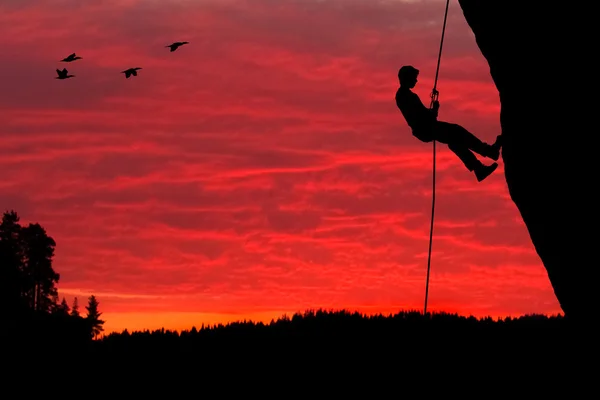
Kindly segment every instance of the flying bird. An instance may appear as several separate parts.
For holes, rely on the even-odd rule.
[[[63,70],[56,69],[56,71],[58,75],[56,78],[57,79],[65,79],[73,77],[75,77],[75,75],[72,75],[68,74],[68,72],[66,68],[63,68]]]
[[[137,76],[137,70],[143,69],[140,67],[136,67],[134,68],[130,68],[120,72],[123,73],[124,73],[126,78],[128,78],[133,75],[133,76]]]
[[[186,44],[190,43],[186,41],[182,41],[184,42],[175,42],[170,45],[164,46],[170,48],[170,52],[174,52],[178,48],[183,45]]]
[[[73,53],[67,57],[61,60],[61,62],[71,62],[80,59],[82,59],[83,58],[75,55],[77,54]]]

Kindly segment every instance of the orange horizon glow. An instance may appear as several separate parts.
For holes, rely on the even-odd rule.
[[[0,209],[17,211],[23,224],[39,222],[57,242],[53,268],[60,274],[59,294],[70,302],[77,296],[82,313],[90,294],[97,295],[106,331],[183,328],[248,319],[266,321],[310,309],[376,310],[384,313],[423,308],[431,207],[432,147],[413,138],[394,101],[398,67],[408,63],[421,70],[416,91],[427,105],[435,71],[445,2],[309,0],[256,0],[251,3],[236,0],[110,1],[89,5],[76,1],[4,0],[0,6],[0,35],[6,39],[2,54],[0,166],[5,173],[0,186]],[[479,184],[447,147],[438,144],[435,223],[428,309],[468,315],[498,317],[562,313],[545,271],[507,189],[502,162],[493,176]],[[439,79],[440,119],[459,123],[490,143],[500,133],[498,92],[458,5],[451,3]],[[53,78],[62,66],[77,77],[62,81]],[[119,72],[138,65],[144,69],[128,80]],[[163,46],[181,40],[191,42],[172,53]],[[84,58],[68,64],[57,61],[74,52]]]

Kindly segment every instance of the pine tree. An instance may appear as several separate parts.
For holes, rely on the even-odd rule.
[[[79,310],[78,301],[77,297],[75,297],[72,304],[70,315],[74,317],[79,317],[80,315]]]
[[[49,300],[48,301],[49,306],[48,309],[51,313],[56,313],[60,311],[60,306],[58,293],[56,292],[51,295]]]
[[[101,320],[100,317],[102,314],[98,310],[99,303],[93,294],[88,298],[88,306],[86,306],[87,314],[86,318],[91,328],[91,333],[94,339],[104,330],[102,325],[103,325],[105,321]]]
[[[57,307],[57,312],[62,315],[66,315],[65,316],[69,315],[70,309],[70,308],[64,296],[61,302]]]
[[[28,308],[33,308],[24,295],[24,288],[27,286],[25,276],[23,272],[23,255],[21,234],[22,228],[19,222],[21,220],[15,211],[5,211],[0,222],[0,310],[3,315],[22,312]]]
[[[54,251],[56,244],[52,237],[48,236],[45,230],[41,225],[32,223],[24,227],[19,224],[20,219],[15,211],[7,211],[3,214],[0,227],[0,310],[3,315],[10,313],[24,314],[27,309],[45,313],[56,311],[59,301],[56,286],[60,278],[59,274],[55,272],[52,266]]]
[[[56,285],[61,277],[53,270],[52,261],[56,244],[53,238],[49,237],[44,229],[40,224],[30,224],[21,230],[24,261],[24,274],[27,279],[27,286],[24,291],[27,298],[34,309],[39,312],[49,312],[59,305]]]

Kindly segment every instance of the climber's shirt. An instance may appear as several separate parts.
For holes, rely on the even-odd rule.
[[[431,129],[436,120],[430,109],[427,108],[422,102],[417,94],[408,89],[400,87],[397,91],[395,97],[397,106],[402,113],[407,123],[410,127],[412,129],[413,135],[422,140],[427,141],[431,141]]]

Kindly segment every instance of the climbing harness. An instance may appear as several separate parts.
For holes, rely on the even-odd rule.
[[[436,141],[433,139],[433,175],[432,204],[431,219],[429,241],[428,259],[425,296],[424,309],[424,315],[427,315],[427,304],[428,300],[429,284],[431,261],[432,245],[434,221],[435,203],[436,181]],[[438,99],[439,93],[437,90],[437,84],[439,72],[442,53],[447,17],[450,0],[446,0],[446,5],[443,24],[436,71],[433,89],[430,96],[431,98],[430,109],[433,109],[435,103]]]

